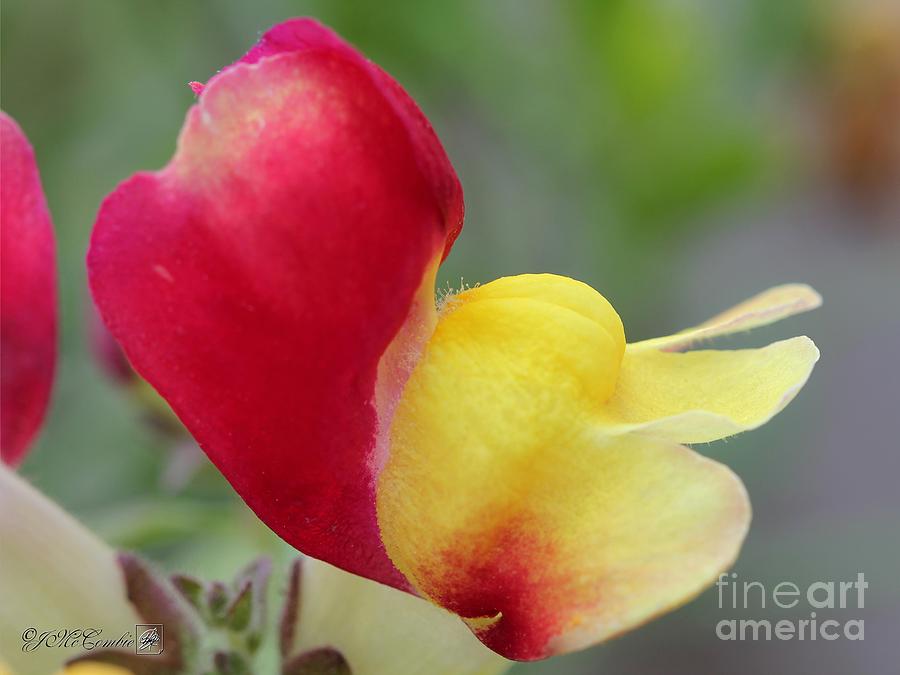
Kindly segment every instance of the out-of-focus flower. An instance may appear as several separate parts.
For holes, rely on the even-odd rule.
[[[4,113],[0,112],[2,175],[0,182],[0,297],[0,437],[0,459],[13,466],[21,461],[42,423],[49,399],[55,369],[57,324],[55,251],[51,219],[44,196],[33,151],[18,125]]]
[[[353,673],[361,675],[495,675],[508,669],[511,663],[484,647],[452,614],[421,600],[383,585],[347,573],[315,559],[307,558],[294,567],[292,583],[302,601],[292,629],[283,632],[288,654],[305,653],[326,647],[336,648],[346,659]]]
[[[800,284],[775,288],[691,330],[666,338],[626,345],[623,324],[608,301],[587,285],[555,275],[527,275],[497,280],[434,304],[434,275],[462,226],[462,192],[452,168],[426,119],[394,81],[331,32],[308,19],[277,25],[243,59],[212,78],[188,116],[174,159],[161,172],[136,174],[106,199],[97,219],[88,260],[92,291],[104,319],[137,371],[161,393],[220,470],[266,524],[299,549],[347,570],[423,596],[461,616],[484,643],[510,659],[535,659],[580,648],[628,630],[693,597],[735,559],[751,513],[742,483],[728,470],[679,444],[706,442],[761,425],[785,406],[805,382],[819,354],[809,338],[794,338],[756,350],[675,352],[701,340],[767,323],[818,305],[818,294]]]
[[[64,670],[60,671],[61,675],[132,675],[131,671],[115,665],[93,662],[85,662],[81,663],[77,663],[67,666]]]
[[[130,671],[120,667],[108,664],[85,662],[70,665],[59,671],[57,675],[133,675]],[[17,675],[10,670],[0,663],[0,675]]]
[[[91,306],[88,311],[88,333],[90,345],[96,361],[106,375],[130,394],[140,408],[143,416],[147,423],[175,442],[190,436],[164,399],[159,396],[132,368],[122,349],[108,330],[95,309]]]
[[[116,553],[65,512],[8,469],[0,465],[0,615],[0,663],[6,663],[14,673],[50,673],[55,671],[65,659],[84,653],[80,646],[49,648],[38,644],[41,632],[71,628],[100,629],[104,637],[117,638],[141,621],[128,601],[123,577],[117,564]],[[35,642],[35,649],[23,649],[23,638]],[[23,632],[34,628],[34,635],[23,636]]]
[[[93,305],[89,305],[85,311],[89,342],[95,360],[102,370],[111,380],[124,385],[128,385],[138,378],[121,348],[106,327]]]
[[[829,61],[825,73],[824,137],[826,158],[838,186],[861,205],[870,208],[887,208],[894,228],[900,223],[900,5],[894,0],[864,0],[860,2],[838,3],[832,12],[827,41]]]
[[[132,554],[117,554],[9,469],[0,466],[0,596],[0,675],[52,673],[67,659],[85,659],[64,667],[64,675],[126,675],[130,673],[230,673],[223,655],[251,660],[266,649],[279,649],[286,675],[319,671],[288,668],[322,655],[349,665],[352,672],[370,675],[495,675],[511,665],[479,643],[451,614],[402,592],[360,578],[311,559],[292,564],[288,584],[278,584],[281,623],[269,630],[265,596],[271,564],[262,558],[240,573],[231,585],[201,581],[179,575],[169,581]],[[107,647],[98,643],[128,635],[138,623],[164,624],[164,649],[159,658],[135,654],[132,644]],[[90,631],[88,645],[76,638],[64,649],[55,634],[63,629]]]
[[[104,324],[92,303],[87,309],[88,338],[95,361],[114,384],[133,401],[140,413],[141,419],[162,438],[167,445],[168,454],[164,469],[160,477],[160,485],[169,491],[178,492],[185,488],[199,471],[208,464],[206,458],[172,410],[168,403],[141,377],[134,371],[120,346]]]

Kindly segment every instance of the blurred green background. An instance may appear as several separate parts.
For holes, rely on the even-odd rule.
[[[99,369],[90,351],[83,256],[98,203],[125,176],[166,164],[192,96],[187,81],[204,80],[241,55],[267,27],[290,16],[311,15],[330,25],[394,75],[420,103],[444,142],[467,192],[467,227],[441,272],[441,284],[486,281],[505,274],[548,271],[579,278],[605,293],[621,314],[630,340],[665,334],[695,323],[769,286],[791,281],[809,282],[825,296],[825,306],[816,312],[726,342],[726,346],[757,345],[798,333],[813,336],[823,356],[808,386],[785,412],[760,431],[700,450],[732,466],[746,483],[755,507],[754,524],[736,569],[741,579],[766,583],[852,580],[862,571],[870,583],[865,610],[835,610],[836,619],[865,618],[865,641],[722,641],[714,634],[717,621],[730,618],[808,618],[809,609],[736,612],[718,608],[715,590],[642,629],[587,652],[514,668],[524,674],[771,672],[881,673],[896,667],[900,616],[900,447],[896,427],[900,396],[900,10],[895,0],[746,0],[470,1],[449,3],[256,0],[77,0],[4,0],[2,8],[2,107],[20,123],[35,147],[58,238],[62,313],[61,362],[47,427],[20,472],[117,546],[137,548],[166,567],[225,578],[272,542],[210,467],[203,467],[178,491],[159,477],[173,470],[172,440],[144,421],[140,406]]]

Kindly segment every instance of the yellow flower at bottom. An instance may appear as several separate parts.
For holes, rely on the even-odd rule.
[[[80,662],[68,666],[57,672],[57,675],[133,675],[132,671],[113,665],[96,662]],[[0,661],[0,675],[14,675],[13,671],[9,669]]]
[[[113,665],[103,663],[91,662],[79,662],[79,663],[68,666],[57,675],[133,675],[129,670]]]
[[[382,537],[391,560],[421,594],[462,616],[487,645],[513,659],[532,659],[581,648],[634,627],[696,595],[734,561],[750,522],[750,506],[742,483],[728,468],[699,455],[679,443],[707,441],[758,426],[785,406],[807,379],[819,353],[808,338],[794,338],[759,350],[663,352],[701,339],[761,324],[818,305],[818,296],[805,285],[777,288],[701,326],[668,339],[627,345],[619,315],[599,293],[582,283],[554,275],[524,275],[500,280],[459,293],[442,308],[437,327],[403,392],[390,428],[390,455],[377,485],[377,508]]]

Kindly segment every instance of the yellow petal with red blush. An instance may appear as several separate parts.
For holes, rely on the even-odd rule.
[[[820,353],[809,337],[795,337],[759,349],[691,351],[686,353],[627,349],[622,362],[615,394],[601,410],[599,420],[606,434],[637,432],[683,443],[708,442],[761,426],[784,408],[805,384]]]
[[[629,351],[657,350],[674,351],[685,349],[699,342],[725,335],[745,331],[779,321],[792,315],[812,310],[820,306],[822,301],[821,296],[810,286],[803,284],[785,284],[767,290],[735,306],[696,326],[672,335],[636,342],[629,345]]]
[[[606,300],[585,284],[549,275],[529,275],[499,281],[463,292],[445,305],[433,336],[405,389],[392,422],[390,455],[377,485],[377,512],[383,540],[391,560],[421,594],[464,617],[486,645],[513,659],[532,659],[582,647],[633,627],[695,595],[734,559],[747,529],[750,511],[743,485],[728,469],[679,445],[636,435],[617,437],[604,434],[598,422],[605,402],[616,389],[625,338],[618,316]]]

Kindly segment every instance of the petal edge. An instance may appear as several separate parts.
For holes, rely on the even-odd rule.
[[[610,435],[637,433],[683,443],[709,442],[761,426],[778,414],[797,394],[807,381],[819,356],[818,348],[807,336],[801,336],[773,343],[760,349],[728,350],[698,350],[686,352],[644,351],[626,351],[620,372],[616,393],[598,413],[598,432]]]
[[[813,310],[822,304],[822,298],[811,286],[804,284],[785,284],[771,288],[752,297],[700,324],[671,335],[636,342],[628,344],[628,351],[639,351],[657,349],[667,351],[677,351],[686,349],[699,342],[738,332],[745,331],[779,321],[799,313]]]

